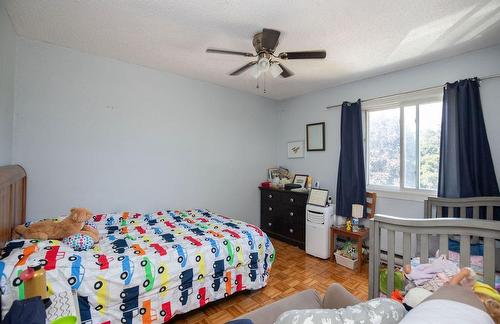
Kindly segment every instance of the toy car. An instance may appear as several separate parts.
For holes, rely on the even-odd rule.
[[[153,243],[149,245],[155,249],[155,253],[157,253],[161,256],[163,256],[167,254],[167,253],[166,249],[162,247],[159,243]]]
[[[179,279],[181,279],[181,283],[178,287],[178,288],[181,292],[181,296],[179,299],[182,305],[186,305],[188,297],[188,296],[192,294],[193,274],[193,269],[191,268],[186,270],[185,270],[179,275]]]
[[[226,257],[226,261],[228,261],[230,265],[233,265],[234,263],[234,251],[232,243],[229,240],[225,239],[224,239],[223,243],[227,248],[227,252],[228,256]]]
[[[178,262],[182,264],[180,266],[185,267],[187,260],[187,253],[186,249],[181,246],[182,245],[176,245],[171,246],[177,250],[178,256]]]
[[[75,289],[75,290],[79,288],[83,280],[85,273],[85,269],[82,264],[80,255],[73,255],[68,258],[68,260],[72,262],[71,271],[71,275],[68,279],[68,284],[72,287],[70,288]]]
[[[26,241],[12,241],[8,243],[7,244],[1,251],[0,254],[0,259],[3,259],[7,257],[11,254],[14,249],[18,249],[23,247],[25,242]]]
[[[140,264],[144,269],[146,279],[144,280],[143,285],[143,286],[147,292],[151,290],[154,285],[155,275],[156,277],[155,272],[153,268],[153,264],[152,263],[148,257],[144,257]]]
[[[60,246],[56,245],[58,246],[48,246],[44,248],[48,250],[45,255],[45,259],[40,259],[41,263],[46,271],[55,269],[56,267],[56,262],[61,259],[65,257],[65,252],[59,252],[59,250]]]
[[[122,274],[121,272],[120,277],[123,281],[124,279],[124,284],[127,285],[131,282],[133,276],[134,270],[134,265],[133,263],[128,256],[124,255],[126,256],[119,256],[117,260],[121,262],[122,262]]]
[[[94,289],[97,290],[97,299],[96,297],[97,303],[95,310],[96,310],[103,314],[106,312],[107,294],[107,283],[106,279],[102,276],[97,276],[97,280],[94,284]]]
[[[214,278],[214,282],[212,284],[212,288],[215,290],[213,291],[218,291],[220,287],[220,281],[224,274],[224,260],[216,260],[213,265],[214,270],[214,274],[211,276]]]
[[[218,257],[220,253],[219,246],[217,242],[217,241],[212,238],[208,238],[208,236],[205,240],[210,242],[211,246],[211,252],[215,254],[215,257]]]
[[[33,244],[23,249],[23,253],[19,255],[18,256],[19,260],[16,264],[15,266],[19,266],[24,265],[27,261],[30,255],[38,251],[38,246],[35,244]]]
[[[169,321],[172,317],[171,306],[171,302],[167,302],[162,304],[162,309],[160,312],[160,316],[164,317],[163,318],[163,322],[165,323]]]
[[[202,246],[202,245],[201,241],[200,241],[196,239],[191,236],[186,236],[183,238],[191,242],[192,245],[198,246]]]
[[[236,232],[232,230],[229,229],[225,229],[221,231],[226,232],[228,233],[233,237],[238,239],[242,237]]]
[[[139,303],[138,299],[139,293],[139,286],[133,286],[135,287],[125,288],[120,294],[120,298],[122,299],[122,303],[119,307],[122,312],[123,312],[121,320],[122,323],[128,323],[126,324],[132,323],[132,319],[139,313],[138,309]]]
[[[249,266],[250,270],[249,277],[250,277],[252,282],[254,282],[255,281],[257,277],[258,261],[258,253],[256,252],[251,252],[249,258],[250,256],[250,262],[248,266]]]

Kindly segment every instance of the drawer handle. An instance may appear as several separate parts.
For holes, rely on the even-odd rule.
[[[294,216],[294,213],[292,212],[288,213],[291,215],[289,216]]]
[[[294,230],[290,228],[289,231],[291,233],[295,232],[294,231]]]
[[[290,198],[290,202],[293,203],[294,203],[294,198]]]
[[[272,207],[268,207],[268,210],[271,211],[274,209]]]
[[[274,195],[270,194],[269,193],[268,198],[272,198],[273,196]]]
[[[271,227],[272,225],[271,221],[269,224],[268,222],[268,226]]]

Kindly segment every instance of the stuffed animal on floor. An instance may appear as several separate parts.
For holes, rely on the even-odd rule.
[[[85,223],[94,215],[88,210],[84,208],[71,208],[69,216],[60,221],[52,220],[45,220],[30,224],[29,226],[21,225],[15,226],[13,235],[15,239],[21,236],[26,239],[32,239],[47,240],[51,239],[60,240],[79,234],[83,236],[87,236],[92,239],[93,243],[97,243],[99,240],[99,232]]]

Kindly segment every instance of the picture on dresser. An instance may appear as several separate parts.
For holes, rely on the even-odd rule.
[[[305,188],[306,183],[307,181],[308,175],[303,175],[297,174],[294,176],[293,183],[301,186],[301,188]]]
[[[280,177],[280,169],[278,168],[269,168],[268,171],[268,179],[271,180],[277,177]]]
[[[304,141],[295,141],[293,142],[289,142],[288,145],[288,157],[289,159],[298,158],[303,158],[304,156]]]

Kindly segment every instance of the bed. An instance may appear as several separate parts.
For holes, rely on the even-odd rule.
[[[483,245],[483,259],[481,273],[482,281],[494,287],[495,283],[495,239],[500,238],[500,222],[491,220],[460,218],[443,218],[411,219],[382,215],[376,215],[370,222],[370,247],[369,270],[369,298],[378,297],[380,292],[379,279],[379,273],[382,268],[382,256],[384,256],[387,270],[387,293],[390,294],[394,289],[394,270],[396,262],[395,249],[396,239],[396,233],[403,233],[403,249],[402,264],[410,264],[416,255],[412,255],[411,242],[418,242],[419,248],[419,262],[427,263],[429,259],[429,241],[434,237],[438,239],[439,254],[448,254],[449,236],[459,236],[460,253],[458,257],[459,267],[472,266],[470,255],[471,241],[471,236],[480,237]],[[381,242],[384,236],[387,242],[387,255],[381,248]],[[416,236],[417,240],[413,240],[411,236]],[[382,230],[387,234],[382,235]]]
[[[173,316],[201,307],[208,303],[241,291],[260,289],[266,285],[275,256],[274,248],[267,235],[254,225],[215,214],[205,209],[181,210],[160,210],[150,213],[121,212],[95,215],[93,221],[100,233],[101,241],[90,251],[76,252],[68,246],[57,240],[40,241],[30,240],[19,240],[9,241],[10,229],[15,225],[25,221],[26,175],[20,167],[0,168],[0,178],[2,182],[2,199],[16,208],[1,208],[1,220],[10,219],[2,224],[0,240],[7,241],[0,256],[1,282],[3,291],[2,312],[6,312],[13,300],[25,297],[19,275],[33,260],[41,260],[46,270],[49,295],[71,289],[77,291],[79,311],[82,323],[160,323],[169,321]],[[13,186],[17,188],[20,184],[19,193],[14,194]],[[17,177],[5,176],[16,171]]]

